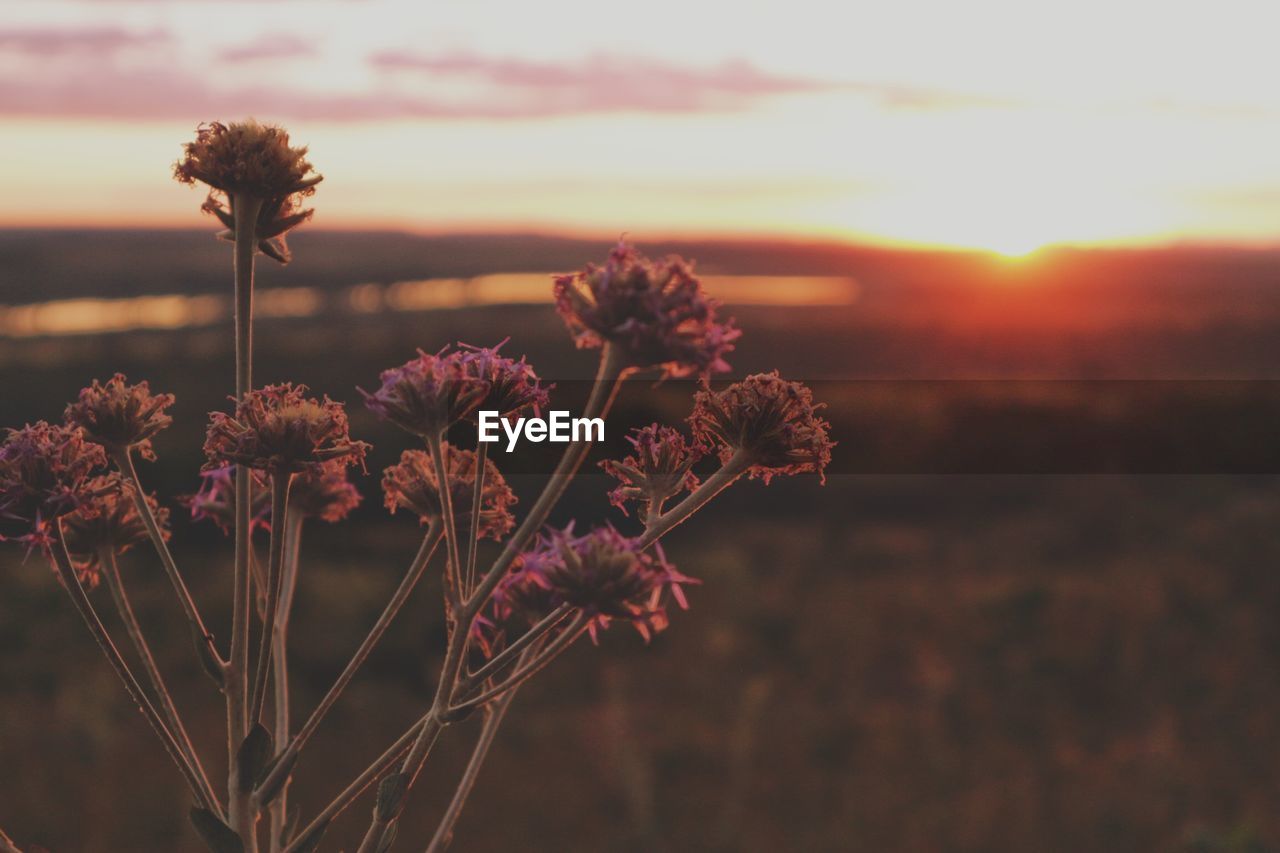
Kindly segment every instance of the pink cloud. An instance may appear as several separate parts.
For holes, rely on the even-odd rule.
[[[674,111],[739,108],[755,97],[832,89],[831,83],[767,73],[742,60],[728,61],[711,68],[686,67],[641,58],[625,59],[593,57],[577,63],[558,63],[490,58],[464,52],[435,56],[388,50],[370,58],[372,66],[388,72],[418,72],[440,77],[463,77],[489,83],[496,95],[517,94],[520,99],[537,98],[546,113],[594,112],[626,110]]]
[[[241,45],[224,49],[217,55],[221,61],[235,63],[297,58],[311,56],[316,53],[314,45],[308,41],[296,36],[284,35],[266,35],[254,41]]]
[[[171,37],[162,31],[136,32],[115,27],[87,27],[83,28],[50,27],[0,29],[0,49],[34,55],[47,56],[69,53],[109,54],[125,48],[152,45],[168,41]]]

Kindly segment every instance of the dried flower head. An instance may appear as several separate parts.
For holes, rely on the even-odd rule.
[[[419,350],[419,356],[399,367],[383,371],[380,376],[381,385],[376,392],[370,393],[359,388],[367,407],[379,417],[423,438],[434,438],[443,434],[449,427],[475,410],[489,391],[489,380],[479,377],[467,360],[467,353],[456,351],[448,353],[443,350],[435,356]]]
[[[172,418],[164,412],[176,400],[172,394],[152,394],[146,381],[128,386],[125,375],[118,373],[104,384],[95,379],[90,386],[81,390],[77,401],[68,405],[63,418],[68,424],[80,427],[88,438],[112,451],[136,448],[146,460],[155,458],[150,439],[172,423]]]
[[[522,356],[518,361],[499,354],[499,350],[510,338],[491,348],[482,348],[460,343],[462,361],[469,375],[488,384],[488,391],[472,411],[496,411],[501,416],[513,415],[530,407],[537,413],[548,404],[550,386],[543,386],[532,368]]]
[[[95,492],[92,476],[107,463],[102,446],[87,441],[79,427],[53,425],[41,421],[9,432],[0,452],[0,517],[19,524],[23,531],[20,535],[0,537],[15,539],[31,546],[47,547],[52,537],[52,522],[83,507],[90,513]]]
[[[660,512],[664,503],[677,494],[697,487],[698,479],[692,472],[692,467],[703,455],[700,448],[688,441],[678,429],[655,424],[634,430],[628,439],[635,451],[621,460],[606,460],[599,463],[606,472],[619,480],[619,485],[609,493],[609,501],[625,513],[627,501],[633,500],[645,502],[656,512]]]
[[[344,465],[363,460],[370,445],[350,439],[347,418],[342,405],[326,397],[322,400],[306,397],[307,386],[284,383],[248,392],[237,406],[235,417],[219,412],[212,413],[204,449],[209,461],[205,468],[214,468],[229,463],[243,464],[256,469],[278,473],[298,473],[333,460],[342,460]]]
[[[419,515],[424,524],[443,518],[438,480],[429,454],[420,450],[406,450],[399,463],[386,469],[382,481],[387,508],[392,512],[404,508]],[[499,540],[515,526],[510,508],[518,500],[492,461],[486,461],[479,522],[475,537]],[[460,537],[467,535],[476,476],[476,456],[474,452],[455,448],[445,443],[443,447],[452,503]]]
[[[767,374],[755,374],[720,391],[705,389],[696,392],[694,410],[689,420],[695,437],[706,450],[718,449],[721,460],[726,461],[738,451],[743,451],[750,462],[749,475],[769,481],[774,474],[820,473],[825,483],[824,469],[830,460],[833,443],[829,437],[830,424],[817,414],[825,405],[813,403],[811,390],[801,383],[784,380],[775,371]]]
[[[585,615],[593,638],[614,619],[628,620],[646,639],[667,625],[663,599],[668,591],[682,609],[688,606],[681,585],[698,582],[678,572],[658,547],[653,552],[643,550],[635,539],[626,538],[611,526],[598,527],[584,536],[574,537],[571,525],[560,531],[550,530],[505,579],[495,593],[495,604],[502,609],[498,615],[514,612],[534,621],[564,603]]]
[[[224,465],[201,471],[201,488],[194,494],[181,497],[179,501],[190,509],[192,521],[211,521],[219,527],[224,534],[231,534],[235,525],[235,465]],[[269,486],[259,472],[254,472],[254,479],[251,504],[251,530],[269,526],[270,508],[270,495]],[[301,475],[294,478],[295,484],[306,475]]]
[[[603,266],[589,265],[581,272],[556,277],[553,286],[557,309],[574,336],[578,348],[598,348],[608,342],[619,349],[630,368],[660,367],[666,377],[705,376],[730,369],[723,357],[734,348],[733,341],[741,335],[731,321],[719,322],[716,316],[717,303],[706,295],[700,281],[693,274],[692,265],[675,256],[659,262],[649,261],[628,245],[619,243]]]
[[[116,473],[93,478],[89,484],[95,495],[87,504],[62,520],[63,541],[83,583],[97,585],[101,552],[105,550],[118,555],[149,538],[147,527],[137,509],[129,486]],[[169,510],[159,505],[153,494],[144,497],[161,530],[162,537],[167,541],[170,536],[168,528]]]
[[[301,208],[301,199],[313,194],[322,176],[313,173],[311,164],[306,159],[307,147],[290,147],[288,133],[282,128],[250,119],[243,122],[202,124],[197,127],[195,140],[185,144],[183,157],[174,164],[174,178],[185,184],[204,183],[212,189],[201,209],[216,216],[228,230],[222,237],[234,240],[235,208],[238,199],[254,199],[260,206],[256,221],[254,238],[263,253],[282,263],[287,263],[290,257],[285,238],[287,232],[310,218],[314,211]]]
[[[294,478],[289,495],[289,513],[300,513],[302,517],[315,518],[332,523],[345,519],[361,502],[361,494],[348,478],[348,466],[341,460],[334,460],[306,470]]]

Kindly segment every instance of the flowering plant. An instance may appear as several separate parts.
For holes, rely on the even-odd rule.
[[[152,439],[173,422],[165,412],[175,399],[119,374],[85,388],[58,425],[42,422],[11,431],[0,448],[0,508],[5,536],[45,555],[86,626],[190,788],[193,826],[214,853],[267,850],[300,853],[317,850],[328,827],[368,790],[377,788],[360,853],[389,850],[418,775],[444,729],[479,711],[484,722],[471,759],[427,849],[443,850],[517,689],[586,634],[593,638],[619,620],[633,625],[646,640],[669,625],[669,603],[688,608],[685,588],[698,583],[670,563],[659,540],[738,479],[824,471],[833,443],[807,388],[767,373],[717,391],[708,384],[741,334],[706,293],[691,264],[676,257],[652,262],[627,245],[615,247],[604,264],[553,279],[554,303],[578,346],[600,350],[598,372],[583,415],[603,419],[625,378],[643,370],[703,380],[689,417],[691,436],[659,423],[634,432],[631,454],[602,464],[618,485],[600,502],[643,507],[634,533],[600,522],[549,529],[547,519],[588,454],[588,441],[570,441],[539,495],[521,515],[514,492],[487,456],[487,442],[466,449],[449,440],[450,427],[486,409],[508,417],[547,406],[551,390],[524,359],[469,344],[427,352],[382,373],[375,392],[360,392],[372,413],[407,432],[412,443],[382,476],[386,508],[415,514],[423,524],[422,540],[394,594],[332,686],[299,726],[291,715],[287,638],[306,519],[340,522],[361,500],[347,472],[363,460],[370,445],[351,437],[344,405],[288,383],[257,388],[252,383],[254,255],[288,261],[283,235],[312,216],[299,206],[321,180],[281,128],[246,122],[202,125],[175,168],[177,180],[209,186],[204,209],[222,222],[234,247],[236,378],[233,410],[210,415],[203,485],[187,501],[194,518],[208,518],[234,537],[231,637],[222,645],[208,630],[169,549],[168,510],[141,485],[134,458],[155,459]],[[317,813],[294,825],[287,804],[299,756],[427,571],[442,541],[446,651],[431,701],[418,719]],[[195,641],[196,657],[225,699],[228,779],[215,786],[187,730],[130,604],[116,557],[147,542],[163,566]],[[135,674],[101,619],[94,589],[103,579],[144,671]],[[499,541],[502,551],[488,567],[478,565],[477,539]],[[258,559],[255,537],[267,539],[267,560]]]

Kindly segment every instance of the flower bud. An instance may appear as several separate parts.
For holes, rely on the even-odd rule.
[[[424,524],[442,520],[443,512],[438,480],[430,455],[422,450],[406,450],[399,463],[386,469],[382,481],[387,508],[392,512],[402,508],[418,514]],[[515,524],[509,508],[517,502],[516,497],[492,461],[486,461],[479,520],[475,539],[488,537],[499,541]],[[476,474],[476,457],[475,452],[453,448],[446,443],[443,447],[454,515],[460,537],[465,537],[469,529]]]
[[[744,453],[750,462],[749,475],[769,481],[772,476],[816,472],[825,480],[824,469],[830,460],[833,443],[829,437],[830,424],[816,414],[825,404],[813,404],[811,390],[801,383],[784,380],[775,371],[767,374],[755,374],[720,391],[706,389],[696,392],[694,410],[689,419],[695,438],[708,451],[716,449],[724,462],[738,452]]]
[[[212,413],[204,449],[209,460],[206,469],[232,463],[275,473],[295,473],[317,468],[328,461],[341,460],[345,464],[362,461],[369,447],[365,442],[350,440],[346,415],[342,405],[325,397],[322,401],[306,397],[307,386],[284,383],[249,392],[237,406],[235,417],[219,412]]]
[[[118,555],[149,539],[148,529],[137,509],[128,485],[116,473],[93,478],[88,484],[95,496],[78,510],[66,516],[63,521],[63,541],[83,583],[96,587],[100,568],[100,554],[104,549]],[[153,494],[145,498],[166,542],[170,536],[168,528],[169,510],[159,505]]]
[[[0,536],[21,541],[31,546],[48,547],[53,535],[52,525],[57,519],[83,508],[92,513],[92,500],[95,496],[94,474],[107,463],[102,446],[86,441],[82,430],[77,427],[54,425],[41,421],[16,430],[10,430],[0,450],[0,516],[8,522],[14,522],[24,531],[18,535]]]
[[[621,460],[606,460],[600,463],[605,471],[619,480],[619,485],[609,493],[609,501],[625,513],[627,501],[634,500],[645,502],[659,512],[668,499],[684,491],[696,488],[699,481],[690,469],[703,455],[698,447],[687,442],[683,434],[673,428],[656,424],[633,430],[633,435],[627,438],[635,451]]]
[[[127,386],[125,375],[118,373],[104,384],[95,379],[90,386],[81,390],[77,401],[68,405],[63,418],[70,425],[80,427],[88,438],[112,451],[137,449],[145,459],[155,459],[150,438],[172,424],[172,418],[164,412],[176,400],[172,394],[152,394],[146,381]]]
[[[419,351],[419,356],[399,367],[386,370],[380,375],[381,385],[376,392],[370,393],[360,389],[367,407],[379,417],[423,438],[438,438],[451,426],[474,411],[489,391],[489,380],[479,377],[462,352],[442,352],[434,355]]]
[[[599,348],[607,342],[619,350],[628,368],[661,368],[665,377],[705,376],[730,369],[723,357],[734,348],[733,342],[741,335],[731,321],[719,322],[716,317],[717,303],[706,295],[698,278],[693,275],[692,265],[675,256],[653,263],[625,244],[618,244],[602,267],[590,264],[581,272],[555,277],[553,288],[557,310],[573,335],[578,348]]]
[[[482,348],[460,343],[462,363],[469,375],[487,384],[487,392],[472,411],[472,416],[477,411],[496,411],[502,417],[513,415],[529,407],[538,412],[548,404],[550,386],[542,386],[536,374],[523,357],[518,361],[500,355],[498,351],[510,339],[506,339],[493,348]]]

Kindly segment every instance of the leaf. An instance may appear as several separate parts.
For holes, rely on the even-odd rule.
[[[237,751],[236,760],[237,786],[241,794],[250,792],[272,754],[272,740],[270,735],[260,723],[255,723]]]
[[[392,773],[383,779],[379,786],[375,806],[375,818],[382,822],[389,822],[395,820],[400,813],[409,784],[410,775],[403,773]]]
[[[259,805],[264,807],[270,804],[282,790],[288,781],[299,758],[299,752],[289,755],[284,771],[274,780],[269,788],[263,786],[263,782],[274,775],[281,755],[266,763],[255,781],[256,786],[255,796]]]
[[[244,853],[244,845],[239,835],[207,808],[192,807],[189,815],[192,824],[212,853]]]

